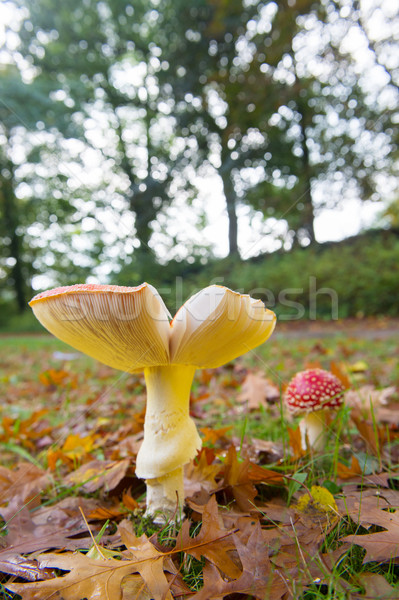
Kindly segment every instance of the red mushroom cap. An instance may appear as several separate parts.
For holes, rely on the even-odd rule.
[[[335,408],[341,406],[343,399],[344,386],[338,378],[330,372],[317,368],[299,372],[293,377],[285,391],[285,399],[286,405],[289,411],[294,414],[320,410],[326,408]]]
[[[77,284],[69,286],[64,286],[51,289],[35,295],[29,303],[30,306],[40,300],[46,300],[51,297],[55,296],[59,296],[63,294],[73,294],[78,292],[117,293],[132,293],[146,286],[148,284],[144,283],[135,287],[130,287],[113,285],[91,284]]]

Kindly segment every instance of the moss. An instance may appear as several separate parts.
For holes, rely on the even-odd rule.
[[[303,494],[297,501],[296,509],[302,513],[306,513],[314,509],[323,513],[328,513],[337,514],[337,506],[333,495],[324,487],[315,485],[310,488],[311,497],[308,493]]]

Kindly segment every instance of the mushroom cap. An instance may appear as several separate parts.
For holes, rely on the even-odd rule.
[[[171,343],[170,347],[171,361],[177,364],[194,365],[199,368],[213,368],[218,367],[249,351],[266,341],[275,329],[276,317],[274,313],[266,308],[261,300],[254,299],[248,295],[235,292],[224,286],[213,285],[203,289],[188,300],[184,304],[178,311],[171,323]]]
[[[52,333],[64,342],[114,368],[130,372],[138,371],[148,367],[172,364],[189,365],[199,368],[218,367],[243,354],[264,342],[274,330],[276,318],[273,312],[265,308],[263,302],[233,291],[223,286],[214,285],[205,288],[190,298],[179,310],[170,324],[169,313],[155,288],[146,282],[136,287],[84,284],[56,288],[36,295],[29,303],[39,321]]]
[[[327,408],[337,408],[343,403],[344,391],[344,387],[339,379],[332,373],[318,368],[314,368],[299,372],[293,377],[285,391],[284,398],[288,410],[293,414],[307,413]]]
[[[81,284],[57,288],[36,295],[29,303],[35,315],[45,328],[64,342],[110,366],[123,371],[132,372],[140,370],[148,366],[168,365],[169,361],[169,313],[155,288],[146,282],[136,287],[126,287],[106,285]]]

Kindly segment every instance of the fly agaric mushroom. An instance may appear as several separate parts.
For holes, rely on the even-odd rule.
[[[327,422],[326,418],[331,409],[335,409],[341,406],[343,402],[344,387],[339,379],[333,373],[317,368],[300,371],[293,377],[285,391],[285,403],[290,413],[296,415],[303,414],[304,416],[299,425],[301,433],[301,439],[303,448],[307,447],[322,450],[325,445],[326,439]]]
[[[201,441],[194,423],[189,415],[189,400],[191,386],[196,369],[218,367],[266,341],[273,332],[276,318],[273,312],[265,308],[263,302],[235,292],[223,286],[212,285],[192,296],[179,310],[170,323],[168,311],[155,288],[146,282],[136,287],[82,284],[53,289],[36,295],[29,303],[35,315],[45,328],[66,343],[109,366],[132,373],[144,371],[147,390],[147,404],[144,428],[144,440],[137,456],[136,475],[147,482],[147,515],[158,515],[157,522],[164,522],[184,500],[183,479],[183,466],[194,458],[201,447]]]

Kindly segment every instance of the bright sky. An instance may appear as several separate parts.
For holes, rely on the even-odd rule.
[[[361,229],[369,227],[374,223],[382,209],[382,205],[378,203],[364,202],[354,198],[346,201],[341,207],[331,210],[324,209],[315,221],[315,234],[318,242],[330,241],[337,241],[358,233]],[[228,221],[226,213],[225,203],[222,193],[220,180],[216,177],[198,184],[201,189],[201,196],[207,204],[207,215],[209,224],[199,237],[203,237],[209,242],[215,244],[215,250],[220,257],[226,255],[228,250]],[[279,231],[284,232],[284,228],[281,223],[277,224],[270,218],[266,223],[260,213],[251,214],[247,207],[241,206],[238,211],[239,217],[239,242],[241,253],[244,258],[277,248],[272,239],[274,232]],[[180,218],[181,225],[176,224],[176,228],[185,226],[186,220],[181,211],[176,213],[176,218]]]

